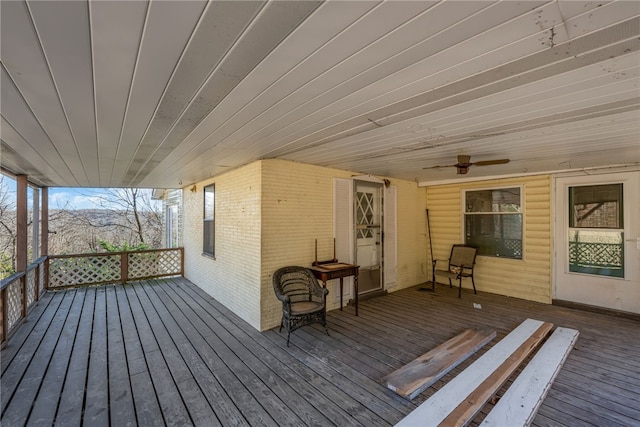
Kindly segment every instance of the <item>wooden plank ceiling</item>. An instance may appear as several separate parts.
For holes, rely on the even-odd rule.
[[[278,158],[424,183],[538,172],[640,164],[640,2],[636,1],[474,1],[303,1],[217,1],[213,2],[183,1],[1,1],[1,165],[7,171],[29,175],[34,183],[49,186],[178,188],[260,159]],[[455,167],[430,168],[454,163],[458,154],[472,155],[471,162],[509,157],[510,164],[472,167],[467,175],[456,175]]]

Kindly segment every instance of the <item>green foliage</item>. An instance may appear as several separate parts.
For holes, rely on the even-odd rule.
[[[13,259],[9,253],[0,253],[0,279],[6,278],[16,272],[15,271],[13,263]]]
[[[149,245],[145,243],[140,243],[136,245],[131,246],[126,242],[119,246],[115,244],[109,242],[105,240],[99,240],[98,243],[101,248],[108,252],[126,252],[135,251],[146,250],[150,249]]]

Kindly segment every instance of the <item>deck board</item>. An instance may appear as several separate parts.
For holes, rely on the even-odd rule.
[[[107,290],[111,287],[98,287],[96,291],[95,304],[93,316],[93,325],[89,357],[89,362],[84,403],[83,421],[97,427],[109,426],[109,367],[108,362],[107,323]],[[118,365],[126,363],[123,359]],[[117,370],[120,366],[111,368]]]
[[[34,424],[48,425],[54,419],[58,401],[62,390],[63,381],[67,371],[71,357],[74,342],[77,335],[86,289],[78,289],[74,297],[74,302],[70,309],[61,334],[58,340],[40,389],[34,402],[32,411],[29,417]]]
[[[69,364],[62,388],[62,391],[58,401],[56,419],[57,423],[61,425],[80,425],[82,420],[82,415],[84,400],[84,391],[87,377],[89,360],[90,348],[96,292],[96,288],[88,288],[84,293],[84,301],[82,301],[82,310]],[[54,293],[62,295],[70,291],[68,291]]]
[[[477,359],[527,317],[531,317],[580,331],[580,336],[534,419],[533,426],[559,426],[640,425],[640,343],[637,336],[640,321],[514,299],[480,292],[477,296],[467,292],[458,300],[457,290],[439,285],[435,293],[424,293],[412,288],[361,302],[357,318],[351,305],[328,313],[329,336],[316,324],[293,332],[290,347],[286,347],[286,335],[276,329],[260,333],[184,278],[176,278],[123,285],[109,285],[46,293],[1,353],[2,425],[81,425],[247,425],[264,426],[293,425],[388,426],[399,421]],[[497,331],[497,338],[409,402],[386,388],[381,380],[386,375],[468,328],[485,328]],[[477,425],[492,406],[487,404],[471,425]],[[473,302],[481,304],[482,309],[473,309]]]

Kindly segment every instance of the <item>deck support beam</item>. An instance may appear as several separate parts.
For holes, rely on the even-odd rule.
[[[17,182],[16,213],[16,272],[22,272],[26,271],[28,255],[28,232],[27,227],[28,223],[27,200],[27,190],[28,186],[27,179],[27,175],[19,175],[15,177]]]

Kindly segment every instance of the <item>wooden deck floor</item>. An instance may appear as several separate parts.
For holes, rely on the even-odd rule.
[[[47,293],[1,355],[1,425],[114,425],[254,425],[258,426],[341,425],[385,426],[396,423],[528,316],[580,330],[580,337],[538,413],[534,426],[640,426],[640,321],[527,302],[489,294],[463,293],[462,299],[456,299],[456,291],[440,285],[434,295],[413,288],[361,302],[359,318],[354,316],[352,307],[329,313],[330,337],[317,327],[306,327],[293,333],[289,349],[284,335],[275,330],[259,333],[183,278],[135,283],[127,286],[104,286]],[[409,403],[382,386],[379,379],[470,326],[495,328],[499,338]],[[473,302],[481,304],[482,309],[473,309]]]

